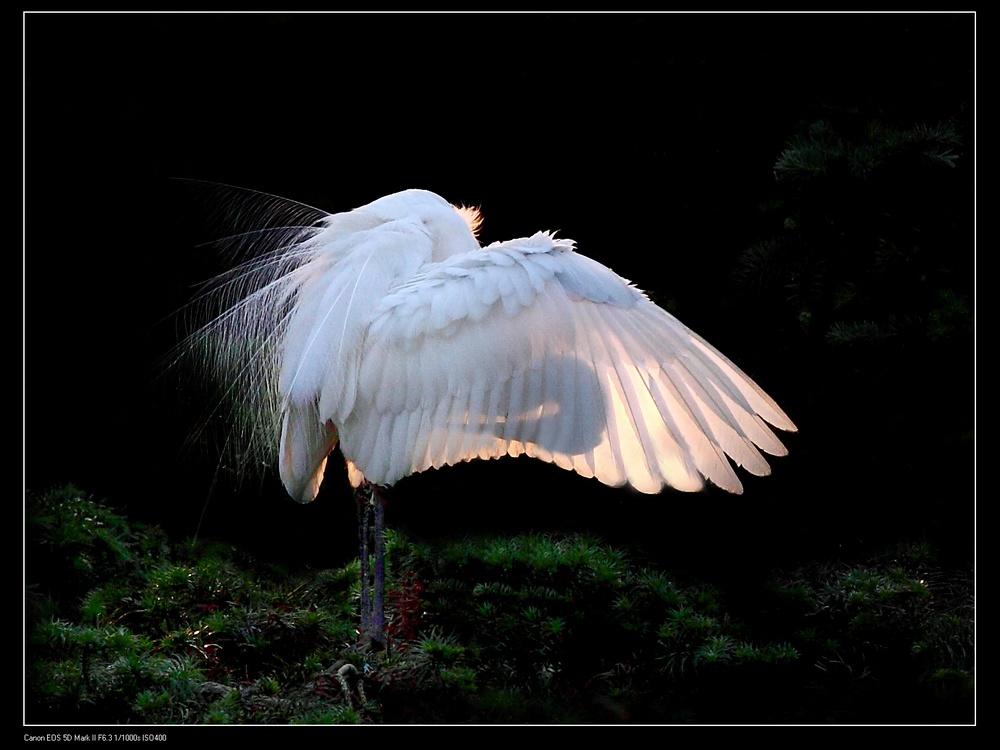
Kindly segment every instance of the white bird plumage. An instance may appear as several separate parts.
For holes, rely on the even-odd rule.
[[[305,503],[318,493],[328,457],[339,441],[352,484],[390,485],[409,474],[464,461],[527,454],[613,486],[629,484],[643,493],[657,493],[667,485],[686,492],[702,489],[705,479],[733,494],[743,489],[730,460],[756,476],[770,473],[762,452],[779,457],[787,452],[769,426],[792,432],[796,426],[767,394],[728,359],[612,270],[576,252],[574,243],[547,232],[481,247],[477,239],[478,211],[454,206],[426,190],[405,190],[344,213],[326,214],[310,226],[268,231],[281,239],[254,247],[251,258],[221,278],[208,295],[222,310],[192,340],[207,345],[209,365],[244,401],[258,445],[274,454],[287,493]]]

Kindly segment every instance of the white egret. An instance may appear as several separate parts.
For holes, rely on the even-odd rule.
[[[769,396],[728,359],[612,270],[576,252],[574,242],[546,232],[482,247],[478,241],[479,211],[455,206],[426,190],[405,190],[344,213],[328,214],[296,204],[291,227],[274,224],[239,236],[250,256],[216,281],[203,298],[215,305],[209,322],[192,337],[213,373],[242,403],[253,444],[276,464],[287,494],[303,503],[317,496],[330,454],[339,442],[352,486],[389,485],[412,473],[475,459],[528,455],[613,486],[628,484],[646,494],[668,487],[697,492],[708,481],[734,494],[743,491],[733,463],[758,476],[770,473],[763,453],[779,456],[787,451],[769,426],[792,432],[796,426]],[[366,532],[362,532],[362,562],[367,563]],[[375,499],[376,524],[381,524],[381,502]]]

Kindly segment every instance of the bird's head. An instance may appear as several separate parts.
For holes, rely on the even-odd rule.
[[[356,211],[378,218],[381,222],[412,221],[421,225],[431,237],[434,249],[433,261],[438,261],[455,254],[478,249],[479,245],[476,237],[483,218],[477,208],[454,206],[437,194],[423,189],[409,189],[386,196],[361,207]]]

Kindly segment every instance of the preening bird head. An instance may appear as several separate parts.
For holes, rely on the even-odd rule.
[[[384,223],[403,221],[417,223],[428,233],[434,248],[433,262],[437,262],[453,255],[477,249],[479,245],[476,237],[482,218],[478,209],[454,206],[438,195],[427,190],[409,189],[386,196],[359,208],[357,212],[377,217]]]

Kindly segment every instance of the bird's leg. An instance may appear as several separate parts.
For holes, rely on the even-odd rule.
[[[370,633],[371,625],[369,566],[369,531],[370,499],[369,486],[366,482],[356,490],[356,496],[358,520],[360,576],[360,609],[361,631],[362,637],[366,637]]]
[[[374,523],[373,528],[375,555],[374,566],[374,588],[372,606],[371,636],[373,642],[383,648],[387,645],[384,608],[384,590],[386,545],[384,519],[385,503],[376,485],[372,485],[372,500],[374,515]]]
[[[385,547],[384,502],[376,486],[366,481],[356,491],[359,527],[361,600],[360,607],[362,637],[378,648],[385,648],[387,641],[385,627],[384,602]],[[374,570],[369,551],[372,547],[374,555]]]

